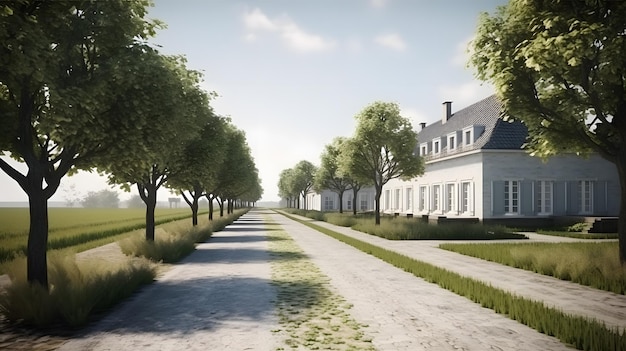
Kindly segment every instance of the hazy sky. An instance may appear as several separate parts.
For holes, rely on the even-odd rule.
[[[245,131],[261,178],[264,190],[263,201],[279,200],[277,185],[279,171],[292,167],[302,159],[318,164],[324,146],[338,136],[351,136],[355,127],[354,116],[370,103],[377,100],[398,102],[404,116],[411,119],[417,131],[420,122],[431,123],[441,118],[443,101],[453,101],[453,112],[492,94],[492,89],[475,79],[473,69],[466,67],[468,41],[473,37],[480,12],[493,12],[497,6],[506,4],[506,0],[310,0],[235,1],[217,0],[156,0],[148,16],[165,22],[167,26],[152,41],[161,46],[162,53],[186,55],[189,68],[202,71],[205,76],[204,88],[220,95],[211,103],[218,114],[230,116],[237,127]],[[59,192],[50,200],[63,202],[72,184],[80,195],[108,187],[105,180],[96,174],[86,173],[64,178]],[[0,201],[22,201],[28,199],[14,181],[0,171]],[[169,195],[163,191],[160,200]]]

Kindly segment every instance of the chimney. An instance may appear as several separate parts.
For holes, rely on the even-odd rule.
[[[422,130],[426,127],[426,123],[424,122],[422,122],[419,124],[421,128],[420,130]]]
[[[442,124],[445,124],[450,117],[451,117],[452,113],[451,114],[452,101],[445,101],[447,102],[443,102],[443,109]]]

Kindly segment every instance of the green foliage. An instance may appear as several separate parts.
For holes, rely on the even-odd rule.
[[[570,232],[581,232],[586,229],[587,229],[587,224],[585,223],[575,223],[567,228],[567,231]]]
[[[11,283],[0,295],[0,311],[10,322],[38,326],[47,326],[61,322],[70,326],[79,326],[88,322],[89,316],[107,309],[129,296],[141,286],[152,282],[156,274],[155,267],[146,260],[134,259],[123,262],[115,263],[96,261],[81,262],[80,266],[77,265],[73,256],[64,256],[58,254],[49,256],[49,273],[50,291],[40,285],[27,282],[25,269],[26,265],[24,258],[14,262],[9,269]]]
[[[333,231],[310,222],[301,221],[296,218],[290,218],[365,252],[381,259],[395,266],[464,297],[528,326],[542,333],[556,337],[564,343],[572,345],[578,349],[593,351],[616,350],[626,350],[626,332],[608,328],[597,321],[577,316],[569,315],[557,309],[545,306],[543,303],[527,299],[493,287],[479,281],[461,276],[457,274],[406,256],[359,240]]]
[[[441,244],[441,248],[467,255],[547,275],[619,294],[626,294],[626,268],[622,267],[619,260],[618,244],[614,242],[598,243],[540,243],[518,244]]]
[[[618,234],[614,233],[596,233],[590,234],[586,233],[572,232],[563,230],[563,231],[544,229],[540,229],[536,231],[539,234],[557,236],[568,237],[580,239],[589,239],[593,240],[600,239],[618,239]]]
[[[108,189],[103,189],[94,193],[93,191],[88,192],[84,199],[81,200],[81,205],[85,208],[119,208],[119,195],[116,191]]]
[[[325,221],[332,224],[341,226],[346,227],[351,227],[355,225],[356,225],[357,221],[355,216],[346,214],[332,213],[326,213],[325,216]]]

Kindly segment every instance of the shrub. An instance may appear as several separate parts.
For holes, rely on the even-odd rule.
[[[353,229],[388,239],[393,240],[486,240],[509,239],[527,239],[526,235],[509,232],[504,226],[487,226],[480,224],[458,224],[454,223],[438,224],[430,224],[413,219],[401,218],[381,218],[381,225],[376,225],[372,220],[366,219],[357,219],[356,224],[352,226]]]
[[[575,223],[567,228],[567,231],[570,232],[582,232],[586,229],[587,225],[586,223]]]
[[[60,322],[70,326],[77,326],[85,324],[93,313],[104,311],[131,294],[142,285],[152,282],[156,274],[155,266],[143,259],[133,259],[115,263],[99,261],[81,262],[80,268],[76,263],[74,256],[62,256],[56,252],[49,255],[49,291],[39,284],[32,284],[27,281],[25,257],[19,258],[10,264],[9,271],[11,283],[0,296],[0,312],[10,321],[27,325],[46,326]]]
[[[332,224],[341,226],[346,227],[351,227],[355,225],[357,223],[355,217],[354,217],[350,214],[328,213],[325,216],[325,221]]]

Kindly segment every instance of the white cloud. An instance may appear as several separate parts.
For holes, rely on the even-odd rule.
[[[277,19],[271,19],[264,14],[260,9],[256,8],[255,9],[243,15],[243,21],[247,32],[244,38],[248,41],[256,40],[259,34],[265,32],[274,33],[279,36],[288,47],[299,52],[317,52],[331,50],[335,45],[334,41],[322,37],[318,35],[306,32],[287,16]]]
[[[421,112],[416,108],[412,107],[401,107],[400,111],[400,115],[410,120],[414,130],[417,132],[421,131],[420,123],[425,123],[429,121],[425,114]]]
[[[471,36],[462,41],[457,44],[456,48],[455,53],[451,60],[451,65],[459,67],[464,67],[468,64],[471,53],[469,45],[472,40],[474,40],[475,36]]]
[[[369,3],[371,7],[376,8],[384,8],[389,2],[389,0],[370,0]]]
[[[394,50],[398,51],[402,51],[406,50],[407,45],[401,36],[395,33],[381,35],[374,37],[374,42],[384,47]]]

